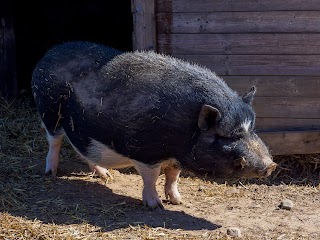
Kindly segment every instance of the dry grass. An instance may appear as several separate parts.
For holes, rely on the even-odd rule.
[[[0,183],[0,201],[1,205],[4,209],[11,208],[19,208],[23,207],[23,199],[25,198],[29,187],[27,182],[34,177],[32,170],[34,166],[21,164],[26,159],[31,155],[33,151],[37,151],[34,146],[40,146],[35,142],[40,139],[38,138],[39,134],[35,125],[37,119],[34,113],[30,107],[25,107],[23,102],[14,102],[8,103],[3,100],[0,106],[0,114],[1,118],[0,127],[0,149],[1,147],[0,156]],[[19,110],[20,108],[24,111]]]
[[[45,158],[47,150],[47,143],[44,133],[41,129],[39,120],[31,100],[27,99],[8,102],[2,99],[0,103],[0,226],[0,239],[138,239],[232,239],[224,234],[207,231],[198,232],[167,229],[163,227],[151,227],[138,222],[134,225],[118,222],[119,229],[115,227],[112,231],[107,231],[105,226],[95,224],[84,217],[90,215],[91,210],[96,215],[107,215],[116,221],[133,209],[125,201],[118,204],[109,204],[107,210],[103,204],[94,204],[70,203],[66,205],[66,199],[61,199],[54,195],[50,196],[50,190],[54,191],[56,184],[52,179],[43,177],[42,170],[39,166],[41,160]],[[276,156],[275,161],[280,165],[275,173],[268,180],[244,181],[239,180],[223,184],[214,183],[215,191],[211,193],[207,191],[205,197],[220,196],[222,201],[228,190],[232,188],[235,184],[244,188],[250,188],[250,184],[264,184],[268,185],[285,183],[297,189],[301,186],[310,186],[309,190],[312,192],[315,186],[319,185],[320,155],[310,155]],[[68,216],[64,224],[35,219],[42,214],[58,214]],[[192,174],[184,173],[184,181],[190,181],[199,186],[198,193],[201,198],[202,184],[209,184],[207,180],[194,178]],[[64,181],[71,181],[73,176],[76,185],[79,179],[88,180],[101,183],[101,179],[93,178],[89,173],[81,173],[75,174]],[[67,143],[62,150],[62,160],[76,157],[75,153]],[[301,191],[307,191],[304,187]],[[72,194],[72,191],[67,193]]]
[[[9,103],[2,99],[0,102],[0,144],[0,183],[0,203],[3,208],[24,208],[24,200],[32,191],[32,185],[36,182],[41,181],[39,174],[34,171],[37,166],[32,160],[37,159],[43,159],[47,151],[47,142],[43,131],[40,127],[40,122],[34,108],[31,107],[31,103],[29,99],[20,100],[13,101]],[[74,153],[67,147],[68,149],[61,151],[65,158],[72,157]]]

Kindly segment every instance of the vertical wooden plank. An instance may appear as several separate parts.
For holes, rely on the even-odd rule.
[[[134,50],[156,50],[156,38],[155,15],[155,0],[131,0],[132,11],[133,17],[133,46]]]
[[[8,99],[13,98],[17,95],[17,89],[16,64],[16,53],[15,36],[13,26],[13,21],[12,17],[5,14],[5,16],[1,14],[0,17],[0,96]]]

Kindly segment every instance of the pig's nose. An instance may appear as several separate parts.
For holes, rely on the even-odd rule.
[[[274,163],[269,164],[267,167],[267,176],[268,176],[277,168],[277,164],[273,162]]]
[[[269,164],[266,168],[260,171],[259,172],[260,177],[266,177],[270,176],[273,171],[277,168],[277,164],[273,162],[274,163]]]

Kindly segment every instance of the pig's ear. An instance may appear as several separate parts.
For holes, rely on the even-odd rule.
[[[203,105],[200,112],[198,120],[198,126],[202,131],[206,131],[210,128],[214,126],[217,121],[221,118],[221,115],[218,109],[213,107],[209,105]]]
[[[248,93],[244,94],[243,98],[242,96],[244,102],[251,105],[253,100],[253,98],[256,92],[256,88],[257,87],[253,86]]]

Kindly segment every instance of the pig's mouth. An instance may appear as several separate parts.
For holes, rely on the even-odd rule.
[[[277,164],[276,163],[272,162],[264,168],[258,167],[251,167],[247,165],[242,165],[238,166],[234,169],[233,170],[229,169],[230,171],[225,170],[221,172],[217,172],[213,174],[217,177],[233,178],[231,179],[238,178],[244,178],[248,179],[257,178],[261,178],[259,179],[265,178],[271,175],[273,171],[277,168]]]
[[[241,177],[250,178],[265,178],[271,175],[272,172],[277,168],[277,164],[275,163],[270,159],[264,159],[261,161],[265,162],[259,166],[260,165],[255,166],[249,163],[248,162],[244,157],[241,157],[234,162],[235,166],[237,169],[235,175],[237,175],[237,172]]]
[[[241,174],[241,171],[238,173],[243,176],[241,177],[250,178],[261,178],[259,179],[265,178],[271,175],[273,171],[277,168],[277,164],[273,162],[263,169],[262,170],[258,169],[250,169],[244,170]]]
[[[270,176],[273,171],[275,171],[276,167],[277,169],[277,165],[276,163],[272,163],[268,165],[265,169],[258,171],[258,175],[260,178],[264,178]]]

